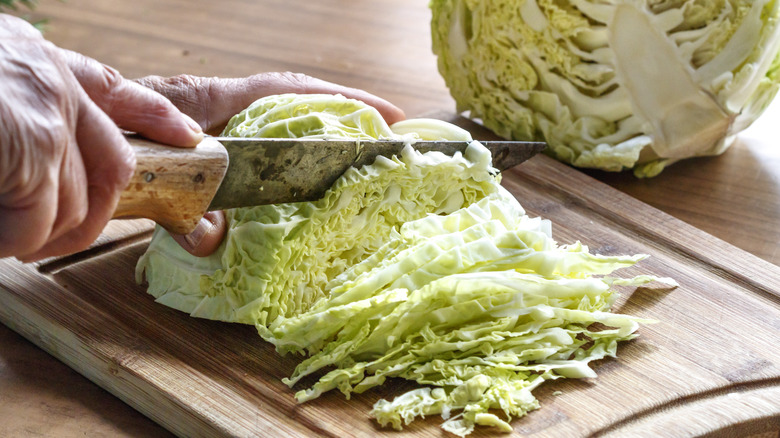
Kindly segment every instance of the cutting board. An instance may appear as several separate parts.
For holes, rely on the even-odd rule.
[[[624,289],[613,310],[660,321],[640,328],[640,338],[620,345],[617,358],[594,363],[598,379],[549,381],[535,392],[542,408],[512,422],[515,435],[529,437],[622,436],[742,436],[780,430],[780,268],[700,231],[546,156],[539,156],[505,173],[503,183],[532,215],[553,220],[553,235],[561,244],[580,240],[598,254],[648,253],[651,257],[622,274],[648,273],[677,279],[679,288],[656,286]],[[439,416],[416,421],[400,433],[378,428],[367,415],[376,399],[391,398],[413,387],[399,379],[348,400],[335,391],[306,404],[296,404],[292,391],[280,381],[292,373],[297,359],[277,355],[271,346],[260,339],[253,327],[198,319],[157,304],[134,279],[134,265],[149,243],[153,224],[145,220],[111,222],[98,242],[83,253],[33,264],[0,259],[0,321],[179,436],[194,437],[229,436],[442,437]],[[471,436],[493,436],[492,429],[482,428]]]

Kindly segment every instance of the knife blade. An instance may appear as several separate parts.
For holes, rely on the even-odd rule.
[[[223,138],[218,140],[228,151],[230,167],[208,209],[213,210],[287,202],[312,201],[321,198],[336,180],[349,168],[371,164],[379,156],[389,157],[400,154],[408,142],[391,140],[375,140],[269,139],[264,140]],[[509,142],[503,141],[480,142],[493,154],[493,166],[500,170],[505,170],[531,157],[544,147],[544,143]],[[419,141],[410,145],[420,152],[438,151],[450,156],[464,152],[471,141]]]
[[[206,211],[279,203],[318,200],[347,169],[370,164],[379,156],[389,157],[399,154],[409,142],[392,140],[298,139],[271,139],[207,137],[194,149],[171,147],[133,136],[128,139],[136,154],[136,171],[120,199],[113,218],[150,218],[172,232],[183,234],[191,232]],[[480,141],[493,154],[493,167],[499,170],[505,170],[528,159],[544,149],[545,142]],[[410,145],[420,152],[438,151],[451,156],[465,151],[471,141],[417,141]]]

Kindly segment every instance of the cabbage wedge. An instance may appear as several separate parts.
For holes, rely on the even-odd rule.
[[[198,259],[183,251],[163,229],[156,230],[149,247],[138,263],[138,280],[147,279],[149,292],[161,303],[198,317],[254,325],[262,338],[274,345],[280,354],[301,354],[301,362],[285,382],[292,387],[306,376],[318,376],[316,383],[295,393],[297,401],[309,401],[334,388],[350,397],[397,377],[416,382],[421,386],[390,401],[378,400],[371,413],[379,423],[399,429],[416,417],[437,414],[445,418],[443,429],[464,437],[480,424],[511,431],[509,420],[540,407],[532,391],[547,379],[596,377],[590,362],[616,354],[617,342],[633,339],[642,318],[611,313],[615,284],[643,284],[657,279],[651,276],[618,279],[610,276],[616,270],[633,265],[646,256],[606,256],[591,254],[582,243],[559,246],[552,238],[550,221],[529,217],[515,198],[500,185],[500,176],[491,165],[490,152],[476,141],[464,153],[451,157],[438,153],[421,154],[409,147],[392,159],[380,157],[371,165],[347,171],[319,201],[228,210],[229,231],[217,253]],[[388,127],[374,109],[339,96],[285,95],[263,98],[232,119],[225,132],[229,135],[344,136],[355,138],[468,139],[469,133],[452,125],[432,120],[412,120]]]

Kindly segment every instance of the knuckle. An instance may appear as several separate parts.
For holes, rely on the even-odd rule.
[[[165,79],[165,83],[173,87],[177,88],[186,89],[190,88],[197,87],[201,78],[194,76],[186,74],[180,74]]]
[[[215,77],[202,77],[184,74],[166,78],[162,81],[163,85],[156,90],[167,98],[169,102],[183,112],[189,115],[202,124],[209,125],[209,113],[212,100],[218,99],[223,95],[217,86],[222,79]]]
[[[27,59],[16,58],[12,61],[20,66],[19,73],[23,76],[15,78],[9,75],[10,83],[15,83],[20,88],[26,89],[24,93],[16,94],[15,98],[26,100],[28,105],[45,111],[56,110],[75,105],[77,100],[73,85],[74,79],[57,47],[47,41],[41,41],[27,47],[28,51]]]
[[[88,59],[79,57],[75,62],[79,63],[74,71],[80,84],[94,102],[106,113],[111,114],[116,106],[121,105],[121,97],[125,91],[126,87],[125,79],[116,69]]]
[[[161,95],[168,99],[159,99],[161,104],[167,104],[172,101],[181,102],[187,104],[197,103],[201,97],[200,92],[203,87],[203,78],[182,74],[162,79],[158,83],[162,85],[154,88]],[[156,108],[159,110],[163,108]]]
[[[305,74],[301,73],[291,72],[287,71],[278,73],[278,79],[283,83],[287,85],[290,89],[295,91],[299,93],[307,93],[310,87],[313,78]]]
[[[133,79],[133,81],[145,87],[159,92],[159,88],[165,83],[165,79],[161,76],[157,75],[149,75],[142,77]]]
[[[197,105],[207,99],[211,85],[217,78],[206,78],[183,74],[170,77],[164,80],[165,85],[164,90],[158,90],[163,95],[167,97],[172,101],[180,102],[184,104],[193,105]]]
[[[118,88],[123,85],[124,79],[122,75],[118,71],[112,67],[106,65],[102,65],[101,75],[103,87],[109,92]]]

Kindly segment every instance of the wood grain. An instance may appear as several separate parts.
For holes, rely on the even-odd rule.
[[[765,347],[780,341],[780,268],[734,247],[542,155],[505,173],[505,185],[531,213],[552,219],[556,238],[563,243],[579,239],[601,254],[646,253],[652,256],[631,271],[674,277],[681,283],[679,289],[629,288],[615,310],[660,321],[642,328],[640,339],[622,345],[618,359],[601,361],[595,368],[600,377],[594,381],[555,381],[538,391],[543,408],[512,424],[521,436],[626,436],[639,431],[648,436],[673,431],[682,436],[770,432],[780,425],[780,352]],[[195,319],[157,304],[132,280],[135,262],[146,246],[145,240],[130,243],[44,274],[30,266],[5,260],[0,278],[4,305],[0,318],[5,323],[179,436],[375,436],[380,432],[366,414],[378,397],[391,397],[410,387],[406,382],[393,382],[382,389],[361,394],[348,401],[335,392],[302,406],[295,403],[292,391],[280,382],[294,370],[295,358],[278,356],[250,327]],[[437,418],[429,418],[391,436],[440,436]]]
[[[297,71],[370,91],[400,105],[410,117],[454,108],[454,104],[436,70],[428,29],[429,12],[424,2],[413,0],[375,0],[360,2],[340,0],[229,0],[221,2],[173,0],[98,1],[76,0],[41,0],[33,18],[48,18],[49,26],[45,36],[59,46],[82,52],[112,66],[130,78],[155,74],[165,76],[187,73],[205,76],[241,77],[264,71]],[[780,116],[780,101],[776,101],[762,118],[723,156],[677,163],[652,180],[635,180],[630,174],[587,173],[699,229],[773,263],[780,264],[780,153],[775,120]],[[122,403],[0,324],[0,437],[167,436],[168,432]],[[132,245],[142,245],[150,230],[148,222],[136,229],[125,222],[111,223],[98,245],[86,253],[88,259]],[[40,270],[47,276],[80,261],[82,257],[48,261]],[[770,427],[767,438],[779,438],[780,425],[763,420],[758,427]],[[550,415],[550,422],[565,414],[551,405],[534,415]],[[540,202],[538,211],[562,209],[554,202]],[[741,295],[719,295],[725,307]],[[767,335],[776,334],[776,322],[758,331]],[[720,258],[742,253],[729,246]],[[566,237],[586,238],[590,229]],[[761,430],[735,430],[733,437]],[[0,295],[0,306],[6,306],[6,294]],[[715,270],[726,278],[732,276],[719,268]],[[706,292],[706,283],[693,285]],[[722,343],[727,348],[732,341],[725,339]]]
[[[129,137],[128,141],[135,152],[136,166],[134,173],[127,186],[122,193],[113,218],[149,218],[174,233],[187,234],[192,232],[206,212],[211,201],[218,189],[228,166],[228,154],[226,149],[217,141],[209,137],[204,138],[195,148],[179,148],[164,145],[136,137]]]

